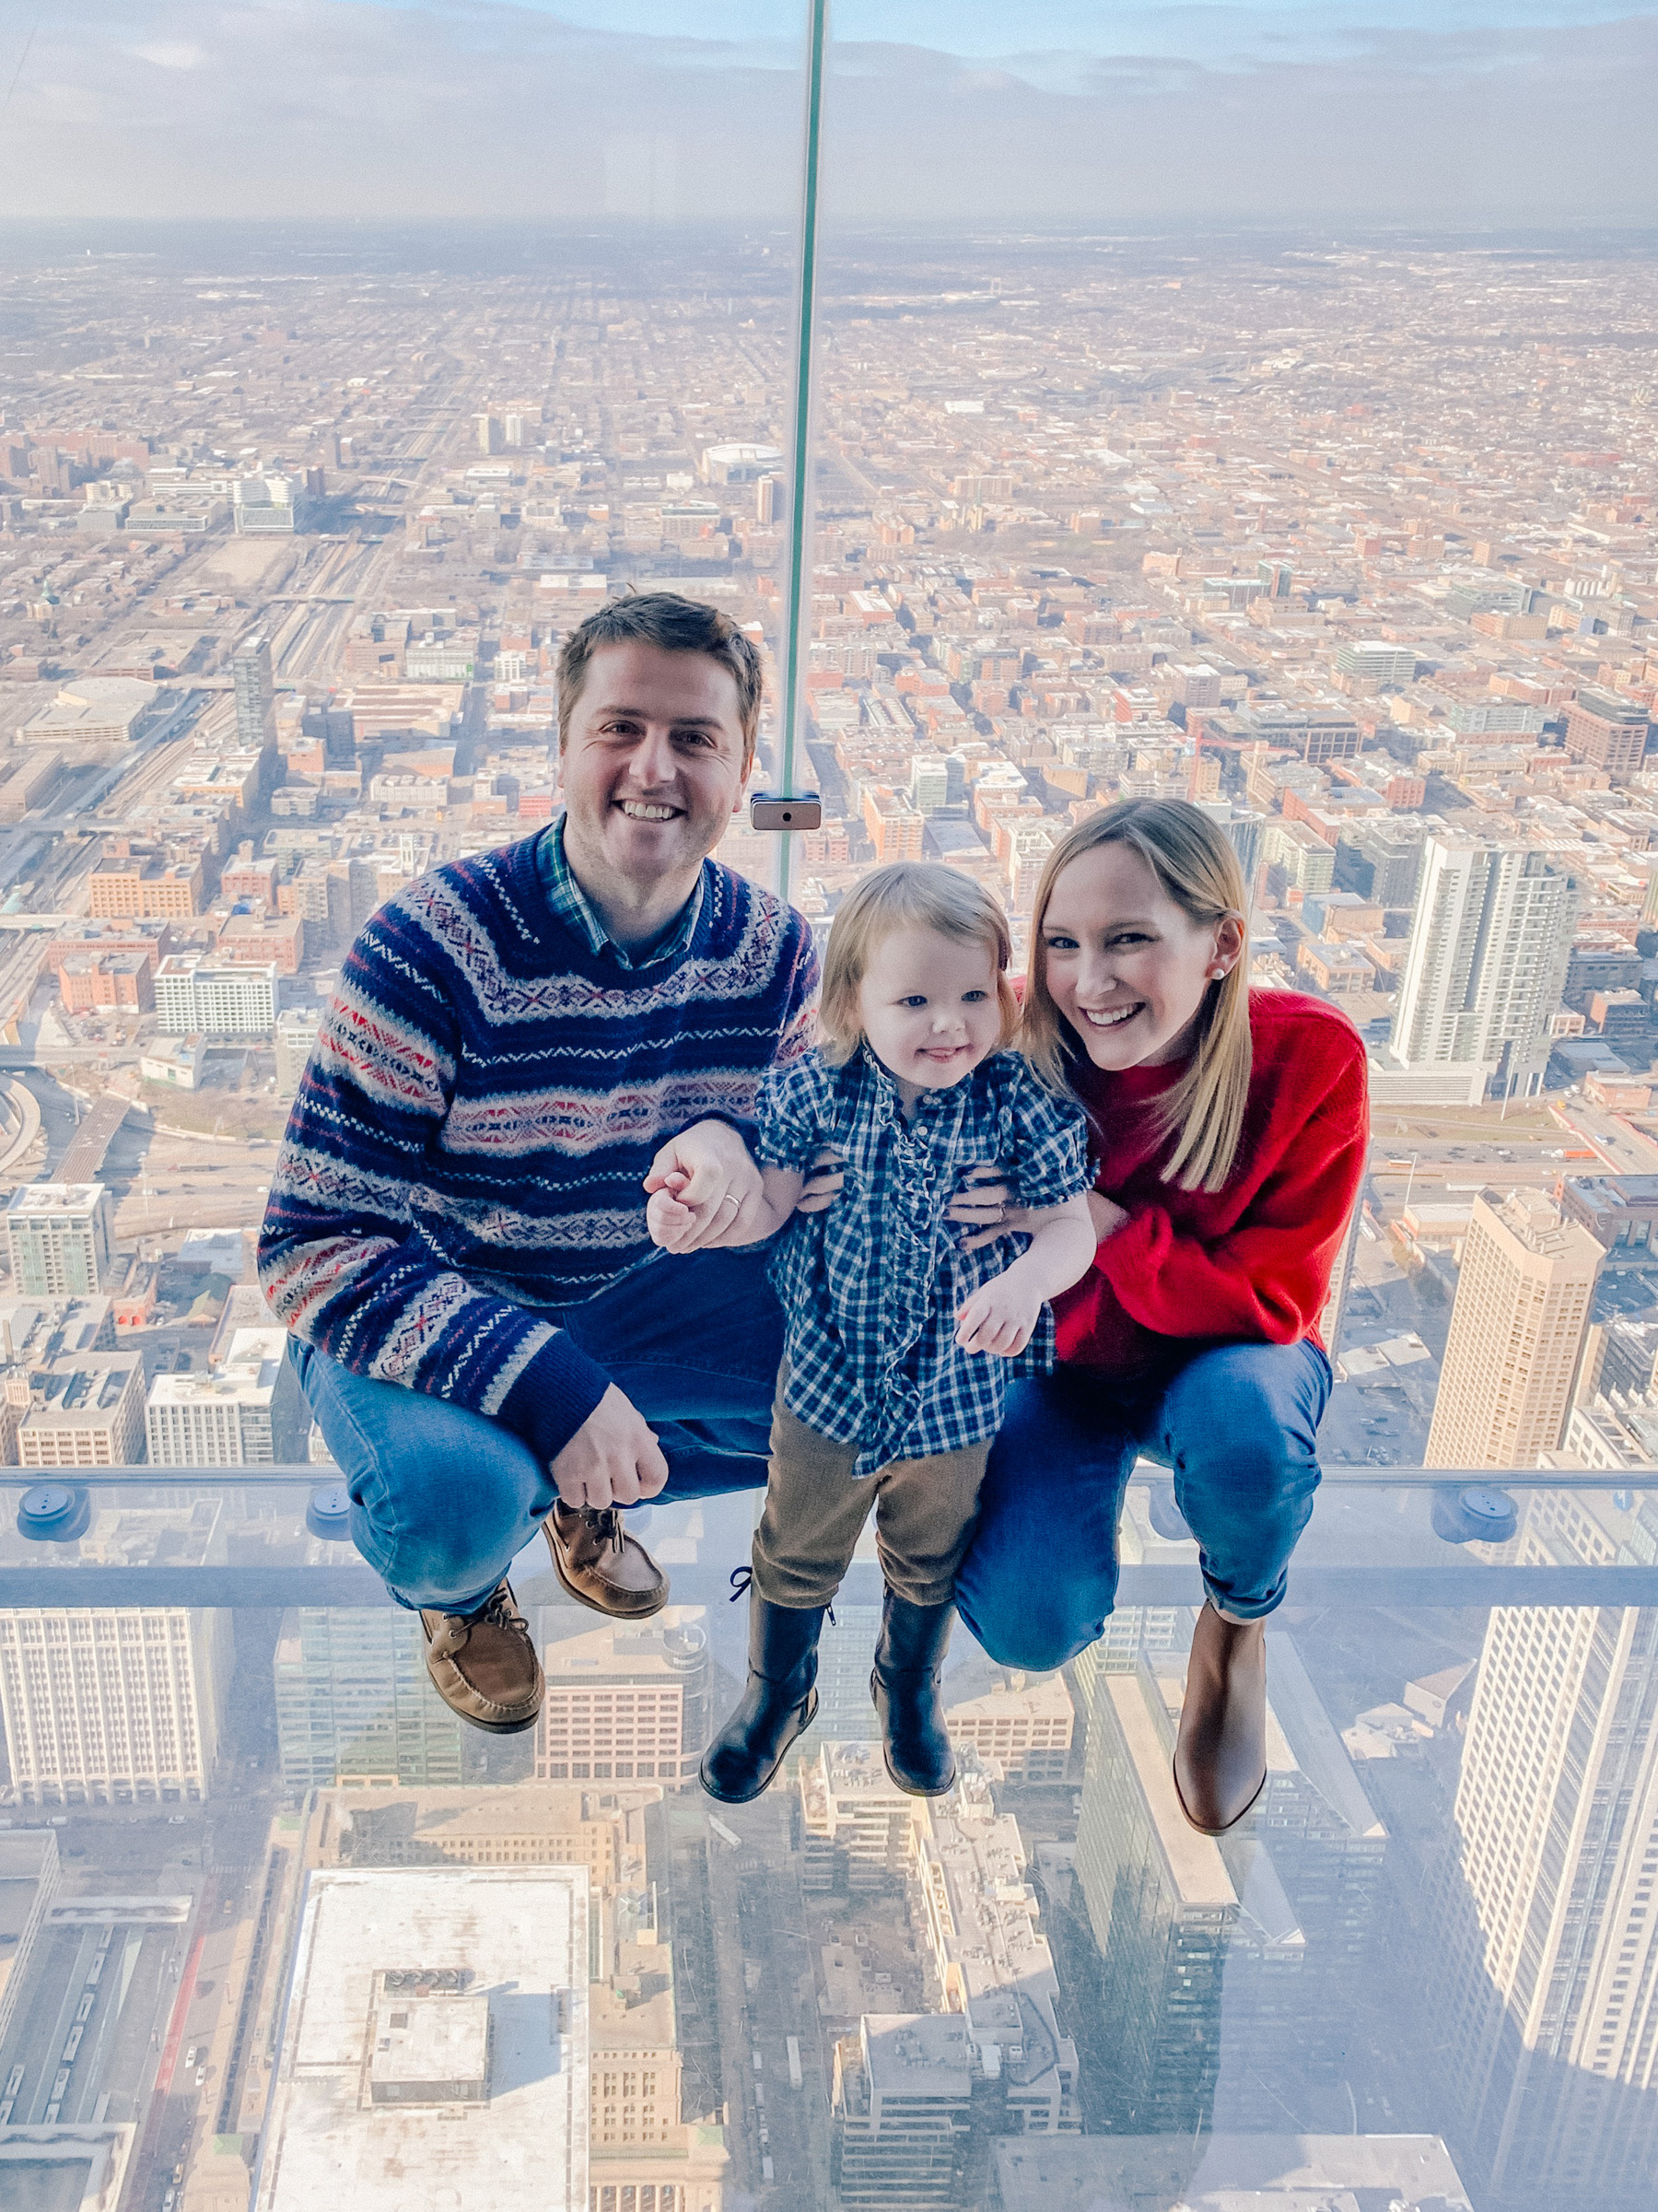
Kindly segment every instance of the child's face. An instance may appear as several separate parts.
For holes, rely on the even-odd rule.
[[[917,1091],[951,1087],[998,1047],[1002,1031],[994,958],[988,947],[950,938],[922,925],[892,930],[873,950],[860,987],[858,1013],[865,1040],[881,1062],[899,1083]]]

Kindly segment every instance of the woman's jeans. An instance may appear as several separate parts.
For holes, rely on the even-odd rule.
[[[1333,1379],[1323,1350],[1304,1341],[1288,1347],[1248,1342],[1200,1350],[1156,1382],[1128,1384],[1074,1366],[1014,1387],[989,1462],[974,1542],[957,1575],[956,1602],[962,1619],[993,1659],[1031,1671],[1055,1670],[1098,1638],[1114,1606],[1118,1576],[1117,1527],[1130,1470],[1142,1454],[1172,1469],[1176,1501],[1198,1544],[1204,1583],[1216,1607],[1235,1619],[1264,1618],[1285,1598],[1288,1561],[1309,1517],[1319,1476],[1315,1437]]]
[[[502,1423],[423,1392],[356,1374],[290,1336],[287,1347],[308,1403],[352,1496],[352,1539],[400,1604],[450,1612],[468,1612],[485,1601],[552,1508],[556,1493],[547,1464]],[[765,1484],[772,1404],[783,1347],[782,1313],[767,1281],[768,1250],[752,1248],[649,1257],[599,1296],[555,1317],[580,1349],[602,1367],[656,1432],[671,1479],[655,1502],[672,1503]]]

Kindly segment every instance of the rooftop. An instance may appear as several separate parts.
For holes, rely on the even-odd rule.
[[[1216,2134],[1003,2139],[996,2145],[995,2164],[1003,2212],[1353,2212],[1377,2202],[1392,2211],[1467,2212],[1469,2198],[1443,2141],[1436,2136],[1267,2136]]]
[[[310,2212],[325,2202],[347,2203],[354,2212],[407,2212],[413,2174],[424,2205],[469,2204],[485,2169],[490,2204],[501,2212],[587,2212],[588,2031],[586,1999],[589,1880],[585,1868],[319,1870],[309,1878],[253,2201],[254,2212]],[[438,2060],[472,2063],[487,2042],[485,2092],[434,2101],[376,2099],[369,2085],[394,2054],[378,2046],[395,2032],[409,2038],[402,2048],[419,2091],[479,2086],[479,2076],[440,2073]],[[461,1986],[442,1989],[445,1973]]]

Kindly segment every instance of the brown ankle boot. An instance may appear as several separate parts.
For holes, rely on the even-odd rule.
[[[1174,1784],[1181,1808],[1190,1825],[1206,1835],[1220,1835],[1236,1825],[1256,1802],[1266,1784],[1267,1689],[1264,1621],[1232,1624],[1206,1601],[1195,1628],[1173,1759]]]
[[[558,1501],[542,1524],[557,1577],[569,1597],[593,1609],[620,1620],[644,1620],[660,1611],[670,1600],[670,1580],[640,1542],[626,1532],[625,1515],[618,1508],[571,1508]]]

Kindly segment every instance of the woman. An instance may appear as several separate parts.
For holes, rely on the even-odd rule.
[[[1142,1452],[1173,1469],[1175,1497],[1198,1543],[1207,1598],[1195,1632],[1173,1767],[1183,1811],[1203,1833],[1221,1833],[1248,1811],[1266,1783],[1265,1619],[1283,1601],[1287,1565],[1320,1480],[1314,1445],[1332,1376],[1315,1328],[1360,1184],[1368,1136],[1364,1047],[1350,1023],[1331,1006],[1295,992],[1249,989],[1245,887],[1232,845],[1201,810],[1185,802],[1136,800],[1112,807],[1071,831],[1050,856],[1036,896],[1026,1003],[1026,1049],[1089,1113],[1099,1160],[1090,1207],[1099,1243],[1091,1272],[1057,1300],[1058,1366],[1053,1375],[1015,1385],[988,1469],[974,1544],[958,1576],[957,1609],[993,1658],[1033,1670],[1055,1669],[1101,1634],[1117,1586],[1117,1526],[1128,1474]]]

